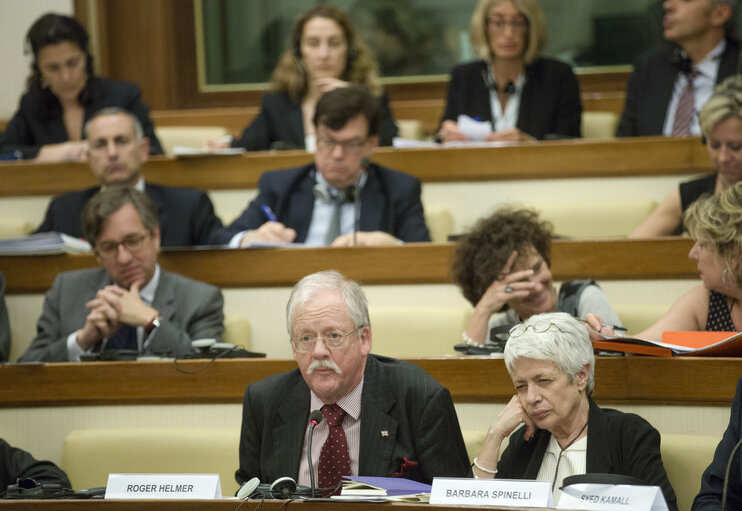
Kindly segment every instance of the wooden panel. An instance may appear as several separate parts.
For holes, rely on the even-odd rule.
[[[649,137],[597,141],[575,140],[529,143],[516,143],[495,147],[417,149],[396,150],[391,148],[379,148],[372,158],[376,163],[414,175],[424,182],[448,182],[619,176],[688,175],[713,172],[713,168],[703,145],[697,137],[682,138]],[[259,177],[263,171],[303,165],[312,161],[312,155],[302,151],[266,151],[229,156],[206,156],[181,158],[153,157],[145,167],[144,174],[149,181],[211,190],[256,188]],[[38,164],[31,162],[0,162],[3,179],[0,196],[51,195],[77,190],[95,183],[85,163]]]
[[[273,374],[295,369],[295,361],[287,359],[244,359],[240,360],[218,360],[209,365],[207,360],[178,361],[177,366],[171,361],[33,364],[0,366],[0,378],[5,383],[0,388],[0,407],[52,406],[199,403],[240,403],[247,385]],[[729,405],[733,397],[739,372],[739,359],[620,357],[597,357],[594,398],[601,402]],[[501,357],[462,357],[410,359],[449,390],[454,401],[460,403],[504,403],[513,395],[514,389]]]
[[[160,256],[160,264],[167,270],[224,288],[292,286],[303,276],[317,271],[333,268],[366,285],[397,284],[448,283],[454,244],[410,243],[402,246],[355,249],[347,248],[268,249],[230,250],[216,249],[163,251]],[[685,238],[665,238],[650,240],[580,241],[555,240],[552,244],[552,276],[558,281],[590,277],[600,280],[697,278],[696,265],[686,257],[693,241]],[[0,257],[0,266],[7,277],[7,293],[39,293],[48,290],[58,272],[98,266],[93,255],[65,255],[18,257]]]

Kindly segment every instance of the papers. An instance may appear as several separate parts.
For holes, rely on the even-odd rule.
[[[389,477],[361,476],[344,476],[341,496],[371,496],[375,497],[384,496],[388,497],[401,496],[414,496],[418,499],[417,494],[430,493],[431,486],[426,484],[403,478]]]
[[[631,337],[620,337],[602,336],[604,340],[593,341],[594,348],[631,353],[660,356],[742,356],[742,332],[663,332],[663,342]]]
[[[463,114],[458,116],[457,121],[459,130],[473,141],[484,141],[486,137],[492,130],[490,122],[486,121],[479,121]]]
[[[403,138],[397,137],[393,137],[393,146],[395,149],[416,148],[438,148],[441,146],[439,144],[433,141],[429,141],[410,139]]]
[[[47,255],[67,253],[89,253],[92,249],[87,241],[60,233],[54,232],[49,232],[45,233],[33,234],[25,237],[0,240],[0,255],[6,256],[11,255]]]
[[[234,148],[226,148],[207,152],[201,149],[183,146],[174,146],[172,152],[175,157],[193,156],[214,155],[236,155],[244,153],[245,149],[240,147]]]

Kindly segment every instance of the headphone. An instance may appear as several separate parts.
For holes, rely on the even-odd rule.
[[[348,187],[340,190],[341,204],[350,203],[354,203],[358,198],[359,189],[354,184]],[[313,193],[316,198],[326,202],[331,202],[334,198],[329,188],[321,184],[318,183],[313,186]]]
[[[283,477],[276,479],[272,484],[262,484],[257,477],[253,477],[241,486],[236,495],[238,499],[244,500],[251,497],[265,499],[289,499],[298,496],[310,496],[310,490],[308,487],[300,486],[290,477]]]
[[[692,61],[687,55],[680,47],[675,47],[671,55],[670,60],[671,64],[678,68],[679,71],[685,74],[689,74],[693,72]]]
[[[487,69],[482,69],[481,72],[485,85],[488,89],[496,93],[500,93],[500,90],[497,84],[492,77],[490,71],[490,67],[488,64]],[[516,91],[515,83],[509,80],[503,89],[502,93],[506,95],[513,95]]]

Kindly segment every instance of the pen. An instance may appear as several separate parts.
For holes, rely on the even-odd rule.
[[[278,220],[275,214],[270,207],[266,204],[261,204],[261,208],[268,221],[277,222]]]
[[[604,323],[600,323],[601,328],[602,327],[607,327],[611,328],[615,331],[620,331],[624,332],[628,330],[627,329],[621,326],[608,324]],[[585,319],[579,318],[575,318],[582,322],[587,324],[588,323]]]

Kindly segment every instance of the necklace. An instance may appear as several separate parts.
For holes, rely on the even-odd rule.
[[[559,447],[561,449],[559,454],[556,468],[552,484],[552,493],[554,490],[555,486],[558,472],[563,453],[570,447],[575,443],[588,426],[587,421],[578,433],[564,448]]]

